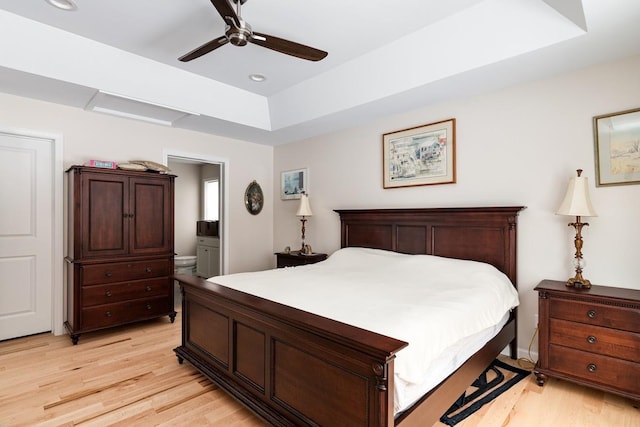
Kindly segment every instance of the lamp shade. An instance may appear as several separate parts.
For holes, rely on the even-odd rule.
[[[598,216],[591,202],[589,192],[587,178],[581,176],[582,169],[577,170],[577,176],[570,179],[565,197],[556,214],[572,216]]]
[[[303,193],[300,198],[300,202],[296,215],[299,216],[312,216],[312,212],[310,207],[309,200],[307,194]]]

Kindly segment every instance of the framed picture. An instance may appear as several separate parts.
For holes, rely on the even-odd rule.
[[[390,188],[423,185],[456,183],[455,158],[455,118],[390,133],[383,134],[383,188]]]
[[[253,215],[256,215],[260,213],[263,207],[264,203],[264,197],[263,192],[260,185],[254,180],[248,185],[246,189],[244,198],[245,206],[248,212]]]
[[[593,117],[595,147],[596,179],[596,186],[622,185],[629,184],[640,184],[640,108]]]
[[[300,199],[302,193],[308,193],[309,189],[309,176],[308,171],[305,167],[304,169],[299,169],[281,172],[281,200]]]

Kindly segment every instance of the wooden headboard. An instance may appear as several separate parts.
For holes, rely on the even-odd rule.
[[[516,231],[517,215],[523,206],[507,207],[436,208],[414,209],[381,209],[335,210],[341,217],[341,247],[362,247],[382,249],[411,254],[425,254],[485,262],[493,265],[507,275],[516,287]]]

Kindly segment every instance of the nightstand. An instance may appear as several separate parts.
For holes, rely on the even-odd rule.
[[[589,289],[580,289],[566,286],[566,282],[547,280],[542,280],[535,289],[539,294],[539,359],[534,371],[538,385],[543,386],[548,376],[555,377],[627,397],[640,403],[640,290],[627,289],[594,285]]]
[[[308,255],[301,254],[299,251],[293,251],[289,253],[281,252],[275,253],[277,260],[277,268],[289,267],[309,264],[313,264],[318,262],[323,261],[327,258],[327,254],[321,253],[315,253]]]

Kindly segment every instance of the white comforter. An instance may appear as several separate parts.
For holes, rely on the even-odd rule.
[[[426,255],[407,255],[381,250],[358,248],[345,248],[335,252],[326,261],[306,266],[214,277],[209,280],[219,284],[329,318],[408,342],[409,346],[398,352],[395,363],[395,376],[401,383],[419,384],[429,370],[430,365],[442,352],[460,340],[478,333],[499,323],[510,310],[518,305],[518,294],[506,276],[491,265]],[[403,409],[406,403],[396,402],[396,410]]]

